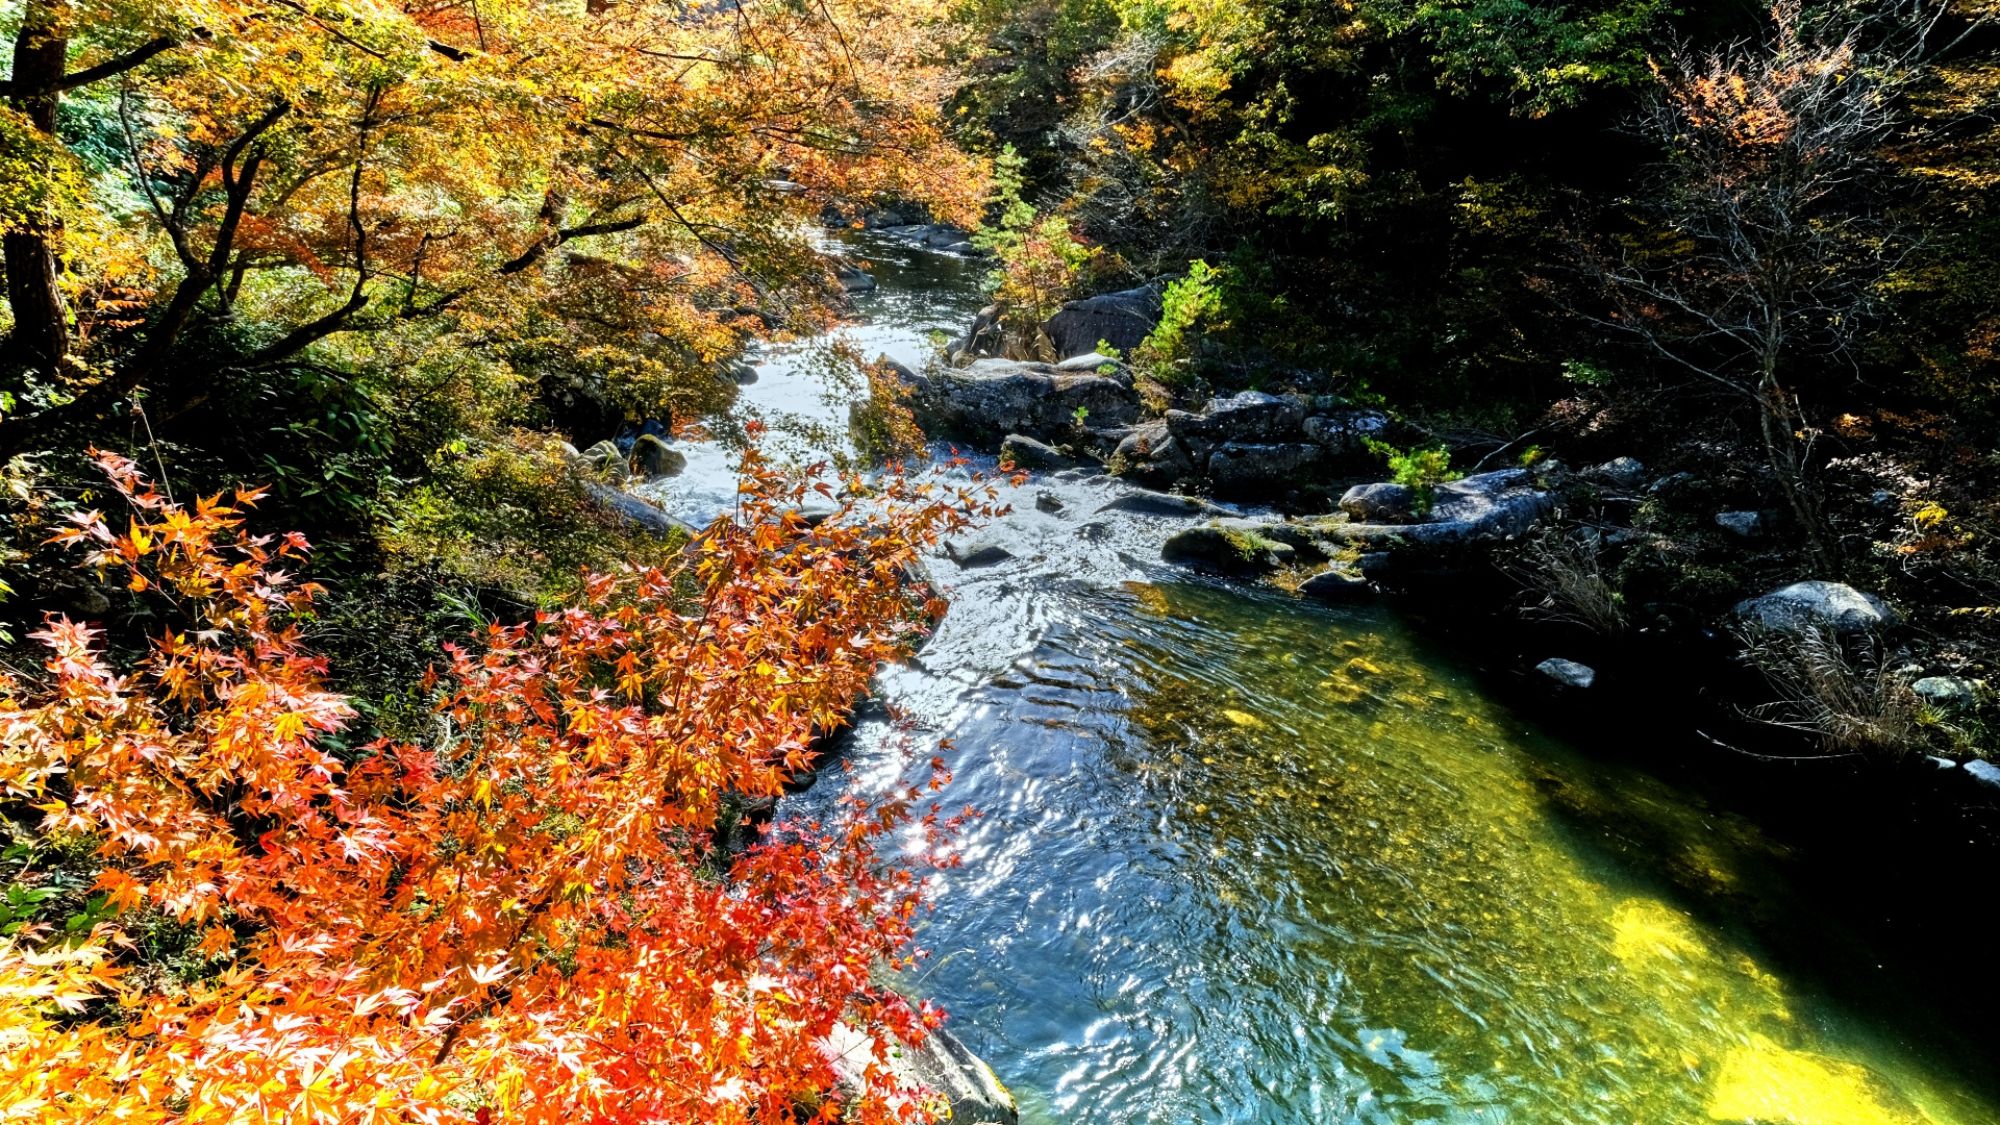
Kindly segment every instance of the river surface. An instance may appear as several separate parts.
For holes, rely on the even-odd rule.
[[[1076,471],[1008,489],[1015,511],[984,533],[1015,556],[996,567],[964,570],[941,558],[932,569],[953,607],[920,658],[886,671],[837,768],[796,801],[800,812],[825,808],[840,791],[883,789],[942,742],[957,776],[948,797],[981,813],[961,837],[963,864],[936,877],[924,968],[904,985],[952,1012],[951,1027],[1008,1082],[1032,1125],[1227,1123],[1761,1123],[1765,1125],[1990,1125],[2000,1118],[1960,1051],[1939,1051],[1922,1033],[1921,996],[1892,1017],[1846,1007],[1835,990],[1787,972],[1743,918],[1796,928],[1833,925],[1781,881],[1785,848],[1743,820],[1610,755],[1554,740],[1485,692],[1471,671],[1381,607],[1330,609],[1192,579],[1157,561],[1173,520],[1099,511],[1125,488]],[[975,264],[870,241],[860,247],[883,283],[842,336],[860,350],[921,367],[937,333],[960,330],[980,303]],[[821,380],[823,341],[770,350],[738,410],[774,423],[780,444],[810,451],[843,422],[848,391]],[[730,505],[732,456],[723,446],[689,445],[690,470],[654,495],[687,517],[704,520]]]

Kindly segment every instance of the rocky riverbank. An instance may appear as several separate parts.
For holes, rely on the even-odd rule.
[[[980,323],[923,372],[892,365],[904,400],[927,433],[996,451],[1023,470],[1052,471],[1084,466],[1153,490],[1162,508],[1180,504],[1189,523],[1161,543],[1162,558],[1205,573],[1277,585],[1333,603],[1393,595],[1537,639],[1548,650],[1523,653],[1521,669],[1555,699],[1643,690],[1644,673],[1671,653],[1712,727],[1778,755],[1853,751],[1872,738],[1914,748],[1979,800],[2000,796],[2000,770],[1979,755],[1996,703],[1979,662],[1923,648],[1884,596],[1815,573],[1772,570],[1764,585],[1730,595],[1673,588],[1707,574],[1674,558],[1697,550],[1713,558],[1769,545],[1772,513],[1718,508],[1700,533],[1662,531],[1660,513],[1690,506],[1691,474],[1655,473],[1629,456],[1574,470],[1548,458],[1424,483],[1382,481],[1379,442],[1399,429],[1390,414],[1334,397],[1246,391],[1212,397],[1191,410],[1159,403],[1127,364],[1091,349],[1050,364],[977,356]],[[1145,319],[1145,294],[1135,291],[1061,313],[1100,327],[1119,317]],[[990,538],[953,555],[962,566],[990,565],[1008,555],[1005,542]],[[1205,508],[1201,497],[1241,502],[1278,513],[1252,516]],[[1075,350],[1083,337],[1052,320],[1047,334]]]

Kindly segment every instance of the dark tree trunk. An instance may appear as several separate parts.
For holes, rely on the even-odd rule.
[[[53,248],[60,229],[53,215],[44,215],[4,234],[4,252],[8,297],[14,320],[13,342],[18,353],[26,357],[34,368],[53,374],[59,369],[69,350],[67,314],[58,283],[59,267]],[[29,0],[15,42],[11,101],[42,134],[54,135],[68,45],[57,0]]]

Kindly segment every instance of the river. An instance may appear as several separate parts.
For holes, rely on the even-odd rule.
[[[1834,927],[1783,874],[1786,847],[1743,818],[1620,757],[1557,740],[1487,692],[1473,670],[1382,608],[1332,609],[1193,579],[1157,561],[1171,519],[1098,511],[1124,487],[1075,472],[1014,489],[997,538],[1015,556],[988,569],[933,568],[953,607],[920,658],[886,672],[836,768],[794,803],[813,812],[847,789],[880,790],[947,739],[952,803],[980,810],[961,838],[963,864],[938,876],[923,939],[932,956],[907,986],[952,1012],[951,1027],[1004,1078],[1034,1125],[1387,1122],[1648,1125],[1708,1121],[1801,1125],[1987,1125],[2000,1119],[1966,1051],[1922,1034],[1924,997],[1856,1007],[1818,977],[1794,974],[1759,941],[1771,926]],[[883,282],[842,335],[861,350],[920,366],[938,333],[959,330],[980,302],[976,265],[871,240],[860,247]],[[811,447],[845,418],[841,394],[818,381],[820,342],[770,349],[739,406]],[[733,485],[727,448],[694,444],[688,473],[654,488],[655,498],[696,520],[726,509]]]

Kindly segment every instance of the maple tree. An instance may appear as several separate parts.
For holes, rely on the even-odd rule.
[[[342,745],[353,712],[301,638],[317,589],[294,574],[308,548],[300,537],[253,537],[243,523],[255,491],[176,506],[119,456],[99,456],[130,517],[82,513],[61,538],[87,552],[85,563],[173,606],[177,622],[128,663],[106,654],[93,627],[57,616],[35,638],[48,652],[45,678],[8,678],[0,711],[0,785],[15,808],[36,810],[44,837],[93,840],[111,915],[82,938],[31,927],[0,941],[0,1121],[490,1121],[709,1122],[929,1119],[933,1108],[878,1062],[842,1097],[823,1041],[840,1021],[887,1042],[916,1040],[940,1017],[874,984],[876,969],[908,965],[924,863],[947,863],[949,822],[913,787],[824,823],[783,824],[733,858],[713,845],[725,800],[774,798],[811,763],[814,736],[837,727],[881,663],[904,653],[942,607],[907,583],[917,553],[991,503],[976,483],[953,491],[892,477],[811,526],[795,510],[806,484],[782,477],[751,452],[738,514],[703,531],[677,564],[590,576],[580,603],[518,625],[493,625],[436,675],[437,735],[423,744]],[[121,966],[130,919],[157,916],[197,930],[205,970],[190,980],[127,979]],[[890,835],[923,839],[917,858],[891,861]]]
[[[88,417],[143,385],[170,413],[201,394],[202,353],[252,373],[292,362],[332,336],[430,333],[429,345],[504,354],[525,371],[551,365],[580,369],[649,405],[700,383],[753,336],[826,322],[838,298],[809,232],[825,213],[885,196],[926,201],[942,216],[970,220],[981,194],[979,166],[945,142],[937,119],[942,77],[922,43],[933,5],[882,0],[551,6],[509,0],[398,6],[329,0],[26,0],[0,119],[7,146],[45,169],[8,194],[4,212],[17,398],[3,441],[18,451],[67,420]],[[89,166],[57,126],[65,97],[90,121],[99,166]]]

